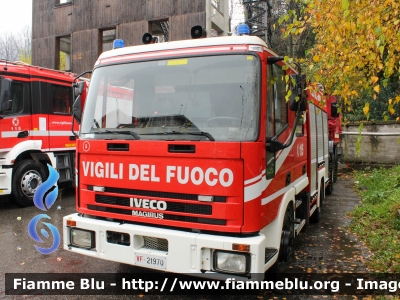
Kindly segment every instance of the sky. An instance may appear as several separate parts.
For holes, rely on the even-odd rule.
[[[1,11],[0,22],[0,34],[3,34],[7,32],[18,33],[26,26],[32,26],[32,0],[0,0],[0,7]]]

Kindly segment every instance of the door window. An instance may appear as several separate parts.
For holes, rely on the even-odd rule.
[[[72,101],[72,88],[64,86],[55,85],[51,85],[50,92],[50,98],[52,110],[53,113],[69,114],[71,113]]]

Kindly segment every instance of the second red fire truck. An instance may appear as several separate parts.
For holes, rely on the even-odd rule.
[[[59,183],[74,183],[74,163],[76,138],[71,131],[71,121],[73,96],[71,84],[74,78],[72,73],[59,71],[28,65],[23,63],[0,60],[0,181],[0,196],[8,195],[12,196],[14,202],[20,206],[28,206],[33,205],[33,196],[38,186],[47,179],[48,173],[47,164],[53,166],[60,174]]]
[[[82,119],[78,98],[75,113],[77,121],[81,121],[76,160],[77,176],[76,213],[64,217],[64,249],[77,253],[147,268],[187,274],[205,274],[211,278],[225,278],[234,276],[251,278],[291,259],[293,239],[312,221],[319,221],[326,188],[332,183],[329,173],[328,117],[323,94],[315,91],[305,90],[304,78],[267,47],[260,38],[249,36],[235,36],[180,41],[121,48],[103,53],[96,62]],[[129,97],[115,96],[114,90],[124,90]]]

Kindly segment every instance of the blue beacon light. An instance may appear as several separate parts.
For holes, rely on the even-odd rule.
[[[240,35],[248,35],[250,34],[250,30],[248,25],[246,24],[239,24],[237,27],[237,34]]]
[[[113,49],[124,48],[124,41],[121,39],[117,39],[113,41]]]

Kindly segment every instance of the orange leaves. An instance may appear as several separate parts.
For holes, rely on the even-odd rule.
[[[395,110],[393,106],[393,99],[389,99],[388,102],[388,110],[391,115],[393,115],[395,112]]]
[[[389,82],[393,82],[391,78],[400,72],[400,41],[398,34],[400,27],[400,1],[390,0],[365,0],[352,1],[348,0],[308,0],[303,2],[305,6],[303,18],[298,19],[303,21],[302,25],[310,26],[315,36],[316,44],[306,51],[307,60],[304,69],[311,81],[320,82],[328,93],[335,93],[341,97],[347,111],[347,107],[358,101],[352,101],[364,96],[376,99],[388,100],[381,89],[386,88]],[[396,116],[395,108],[400,104],[400,94],[392,96],[391,103],[388,102],[387,115]],[[300,26],[295,27],[297,31],[293,30],[294,26],[286,28],[286,33],[301,34]],[[371,109],[362,103],[364,115],[368,118]]]
[[[314,61],[318,63],[320,61],[320,57],[318,55],[314,55],[313,58]]]
[[[374,76],[372,76],[371,79],[371,84],[373,85],[377,83],[379,79],[378,77]]]
[[[366,103],[363,109],[364,115],[367,115],[369,113],[369,109],[370,107],[369,103]]]

